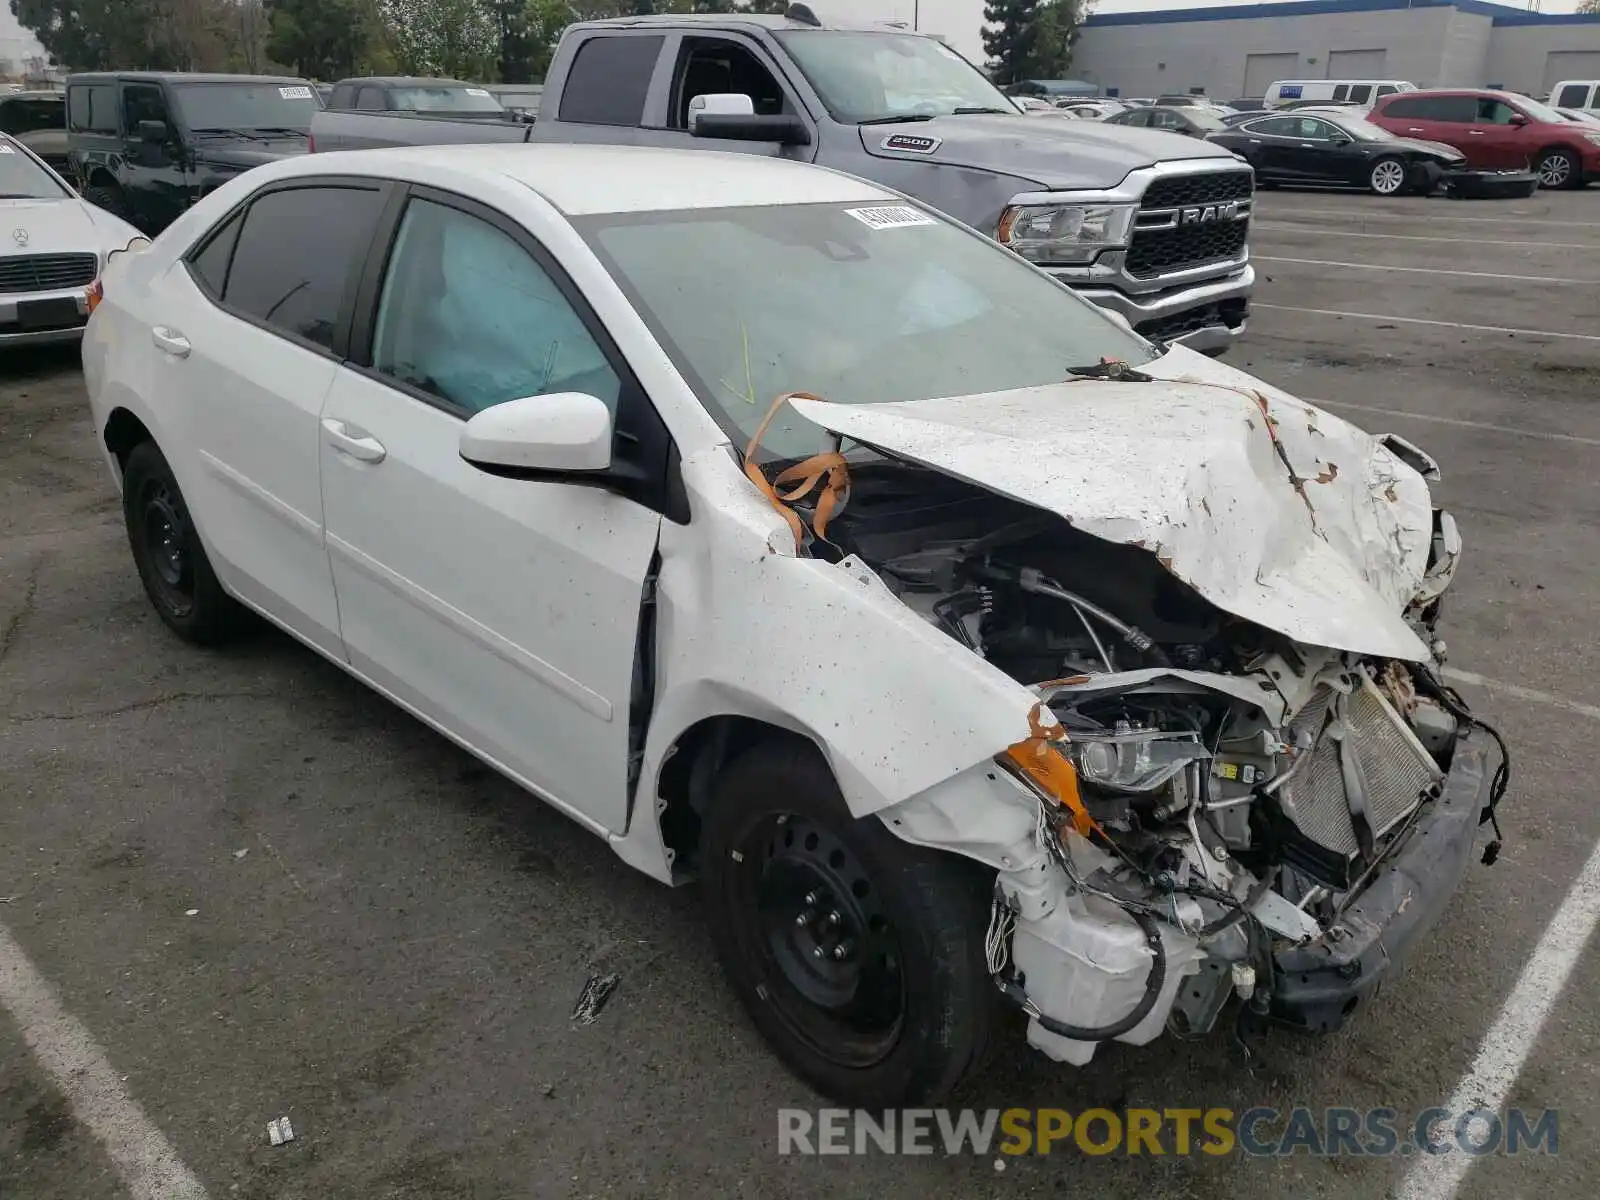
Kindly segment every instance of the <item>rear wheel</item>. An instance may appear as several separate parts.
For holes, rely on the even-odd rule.
[[[1571,151],[1563,149],[1547,151],[1539,160],[1536,170],[1542,187],[1552,189],[1572,188],[1578,186],[1581,180],[1581,163]]]
[[[184,497],[167,461],[153,442],[145,441],[128,454],[123,477],[123,503],[125,522],[132,553],[145,589],[161,620],[183,639],[199,644],[216,644],[237,633],[244,622],[244,610],[222,588],[213,571],[190,517]]]
[[[1395,196],[1404,191],[1407,183],[1407,170],[1403,161],[1396,158],[1386,157],[1373,164],[1369,174],[1369,188],[1375,194],[1382,196]]]
[[[776,742],[755,747],[724,770],[703,823],[702,884],[710,928],[723,968],[759,1030],[786,1065],[818,1091],[841,1103],[872,1109],[938,1102],[982,1060],[996,1016],[998,994],[989,976],[983,947],[992,882],[971,862],[901,842],[876,817],[852,818],[822,757],[809,744]]]

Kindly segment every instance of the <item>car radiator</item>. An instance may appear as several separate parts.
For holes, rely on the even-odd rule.
[[[1311,741],[1310,757],[1278,791],[1279,807],[1299,837],[1291,837],[1285,856],[1303,871],[1336,888],[1348,887],[1362,867],[1364,855],[1357,812],[1364,813],[1364,822],[1376,843],[1408,817],[1441,784],[1445,774],[1383,694],[1365,675],[1348,694],[1323,684],[1290,724],[1297,746]]]

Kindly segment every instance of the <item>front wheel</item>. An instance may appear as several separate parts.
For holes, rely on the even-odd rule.
[[[1397,196],[1405,189],[1407,181],[1407,172],[1404,162],[1395,158],[1383,158],[1373,164],[1370,170],[1368,183],[1371,191],[1378,196]]]
[[[177,481],[167,461],[152,441],[138,444],[128,456],[123,475],[123,503],[125,523],[132,553],[145,590],[162,621],[183,639],[199,644],[213,644],[226,640],[244,625],[244,609],[224,591],[208,560]]]
[[[80,193],[83,199],[109,213],[123,220],[129,220],[129,212],[120,190],[113,184],[96,183],[84,187]]]
[[[901,842],[876,817],[852,818],[823,759],[809,744],[774,742],[750,750],[723,770],[704,820],[701,849],[702,885],[711,934],[726,974],[759,1030],[788,1067],[826,1097],[853,1107],[876,1109],[937,1103],[983,1059],[996,1017],[998,993],[989,975],[983,947],[993,883],[975,863]]]
[[[1581,164],[1575,155],[1567,150],[1554,150],[1545,154],[1540,160],[1536,169],[1541,187],[1551,189],[1560,189],[1576,187],[1581,183]]]

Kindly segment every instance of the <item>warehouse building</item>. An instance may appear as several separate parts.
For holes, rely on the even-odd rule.
[[[1132,96],[1201,92],[1218,99],[1260,95],[1278,79],[1347,78],[1407,80],[1421,86],[1499,87],[1543,98],[1560,79],[1600,79],[1600,16],[1543,14],[1483,0],[1303,0],[1219,8],[1175,9],[1094,15],[1085,24],[1073,63],[1073,74],[1117,95]]]

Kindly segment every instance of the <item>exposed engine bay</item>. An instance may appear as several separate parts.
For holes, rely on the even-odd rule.
[[[1405,616],[1436,661],[1408,663],[1307,646],[1217,608],[1178,578],[1149,549],[1088,536],[1055,515],[922,467],[882,458],[852,468],[849,502],[812,552],[864,563],[913,611],[1038,695],[1041,729],[1031,752],[1057,754],[1071,764],[1066,789],[1044,785],[1013,747],[1013,772],[1039,799],[1038,835],[1052,869],[1000,872],[987,949],[996,984],[1030,1015],[1030,1042],[1056,1059],[1085,1064],[1101,1040],[1148,1042],[1165,1031],[1196,1037],[1214,1028],[1232,996],[1258,1015],[1272,1010],[1276,952],[1338,938],[1344,916],[1371,879],[1407,844],[1441,793],[1460,742],[1478,722],[1436,673],[1445,648],[1433,632],[1459,543],[1448,517],[1438,516],[1429,577]],[[1356,1006],[1349,998],[1332,1014],[1276,1014],[1313,1028],[1332,1028]],[[1502,766],[1484,819],[1506,786]]]

